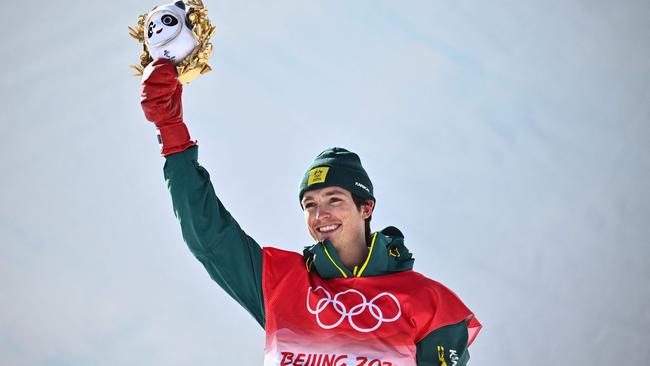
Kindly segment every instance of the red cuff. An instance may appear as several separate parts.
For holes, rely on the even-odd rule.
[[[158,141],[161,145],[161,154],[165,156],[182,151],[192,146],[196,146],[196,141],[191,140],[189,132],[185,123],[180,123],[158,128]]]

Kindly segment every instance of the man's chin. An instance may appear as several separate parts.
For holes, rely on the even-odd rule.
[[[329,236],[325,235],[320,235],[319,237],[319,241],[322,242],[326,240],[332,241],[331,240],[331,238]]]
[[[320,242],[327,240],[331,242],[333,242],[333,241],[335,237],[336,236],[329,233],[327,234],[319,234],[319,241],[322,241]]]

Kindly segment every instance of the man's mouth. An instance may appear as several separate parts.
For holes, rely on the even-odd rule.
[[[157,30],[156,33],[157,34],[158,34],[164,29],[162,28],[161,28]]]
[[[333,225],[329,225],[318,227],[316,230],[317,232],[325,234],[328,233],[332,232],[336,230],[340,227],[340,224],[331,224]]]

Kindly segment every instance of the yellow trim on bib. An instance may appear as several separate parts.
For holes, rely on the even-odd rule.
[[[327,256],[333,264],[340,272],[343,276],[345,278],[347,278],[348,277],[346,273],[336,264],[331,256],[328,251],[326,246],[323,243],[323,248]]]
[[[361,276],[368,264],[372,253],[376,238],[377,237],[377,233],[375,233],[371,242],[371,246],[370,247],[368,256],[366,259],[366,260],[360,270],[356,275],[356,277],[361,277]]]

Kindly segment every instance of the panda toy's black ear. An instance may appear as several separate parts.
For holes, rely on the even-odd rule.
[[[195,25],[190,21],[189,15],[193,13],[195,10],[194,8],[190,7],[188,11],[186,13],[185,22],[188,28],[192,30],[193,29]]]
[[[194,24],[190,21],[189,16],[193,11],[193,7],[188,10],[186,10],[185,2],[181,1],[177,1],[173,4],[186,12],[185,22],[186,26],[190,29],[194,29]]]

